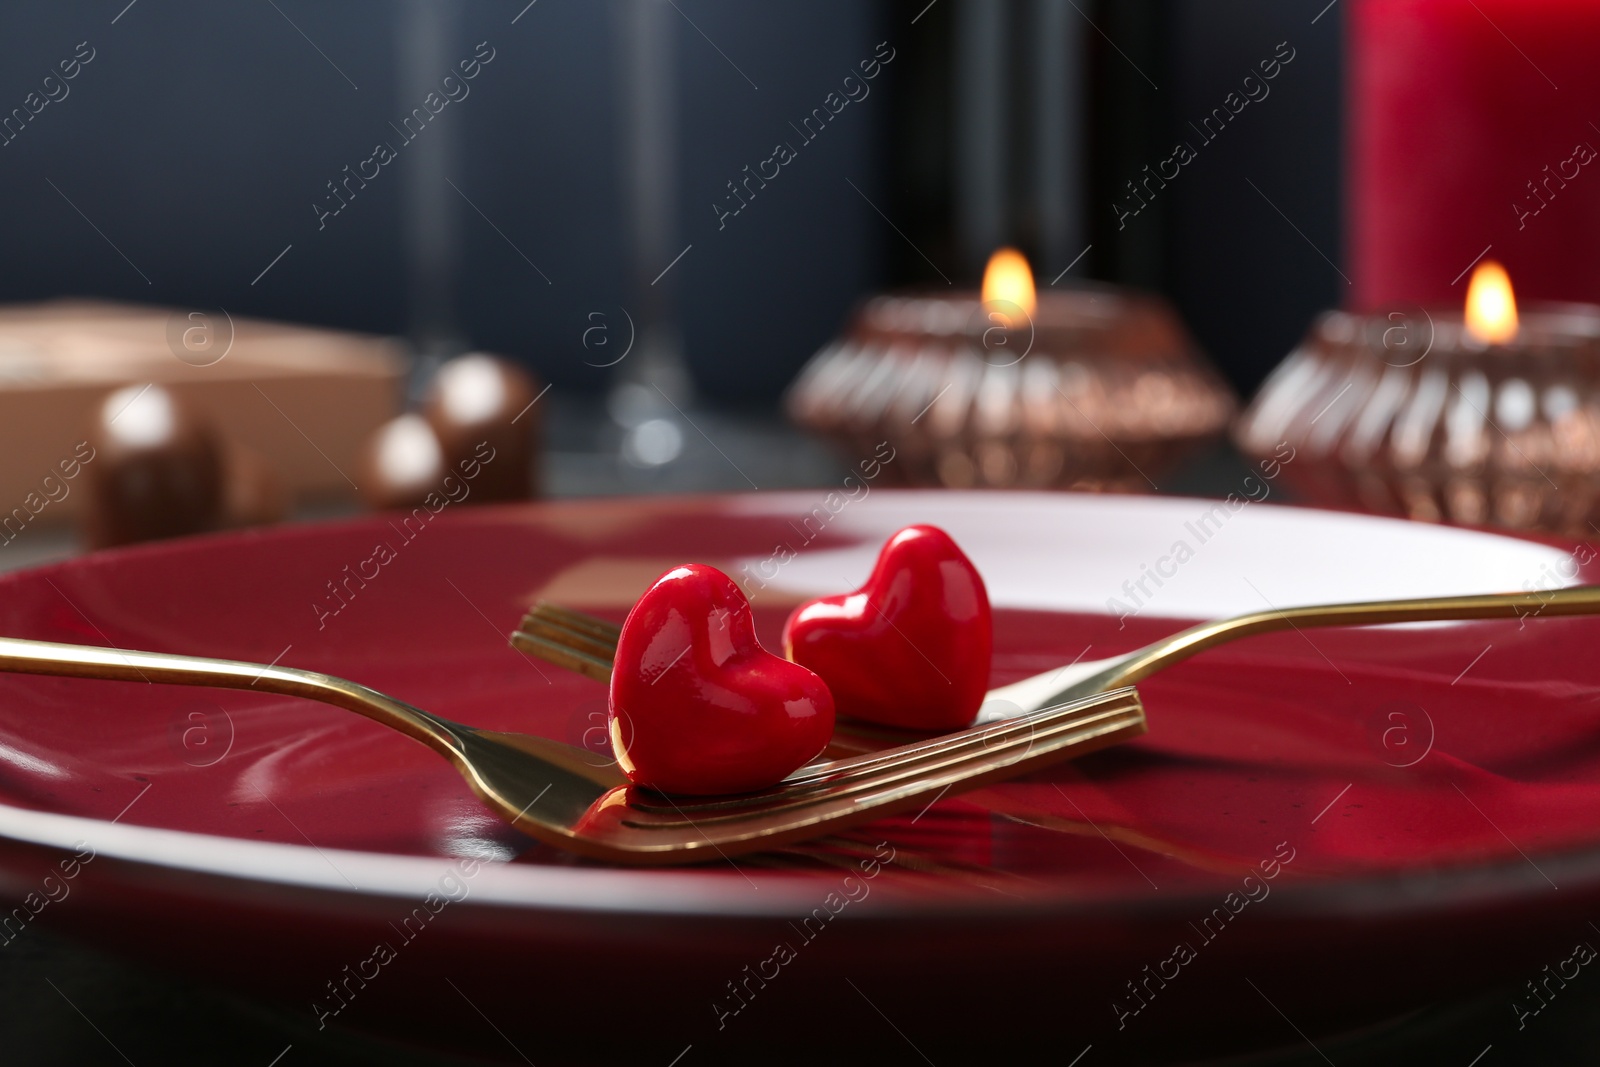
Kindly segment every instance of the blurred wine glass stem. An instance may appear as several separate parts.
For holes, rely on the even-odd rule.
[[[406,263],[410,342],[417,359],[410,389],[414,400],[442,362],[468,347],[456,318],[455,289],[459,263],[459,227],[460,195],[450,184],[459,172],[454,123],[441,121],[403,148],[406,158],[402,171],[403,235]],[[436,89],[440,72],[449,70],[460,52],[456,5],[432,0],[403,0],[397,33],[397,94],[402,113]]]
[[[693,385],[683,359],[675,312],[673,275],[664,269],[682,250],[674,211],[675,199],[677,104],[675,89],[674,19],[679,17],[666,0],[625,0],[619,11],[619,50],[625,61],[618,65],[624,150],[628,159],[627,209],[632,237],[631,301],[638,310],[639,337],[634,353],[618,367],[607,407],[614,421],[625,430],[619,445],[619,458],[633,465],[656,466],[669,462],[681,452],[682,420],[678,409],[690,405]]]

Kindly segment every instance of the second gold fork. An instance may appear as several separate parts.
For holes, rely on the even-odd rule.
[[[989,691],[977,719],[981,722],[993,722],[1130,685],[1202,651],[1245,637],[1288,629],[1500,618],[1600,614],[1600,586],[1576,586],[1540,592],[1404,599],[1275,609],[1200,624],[1120,656],[1070,664]],[[511,640],[515,647],[601,681],[609,680],[619,627],[605,620],[542,601],[526,614]]]

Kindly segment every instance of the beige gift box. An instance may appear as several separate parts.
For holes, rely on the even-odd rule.
[[[216,309],[202,312],[82,300],[62,300],[30,305],[0,306],[0,514],[23,502],[50,475],[60,476],[62,460],[72,458],[98,403],[115,389],[158,382],[208,418],[225,441],[257,452],[273,466],[296,503],[353,496],[359,453],[371,432],[400,411],[407,360],[399,343],[379,337],[235,317]],[[83,494],[70,492],[37,514],[40,522],[59,522],[77,514]]]

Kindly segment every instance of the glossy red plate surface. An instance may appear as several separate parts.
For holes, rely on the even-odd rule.
[[[32,921],[306,1008],[306,1020],[509,1053],[484,1016],[537,1063],[622,1055],[666,1062],[690,1044],[703,1063],[780,1041],[787,1055],[851,1039],[906,1051],[884,1016],[934,1059],[1048,1037],[1070,1058],[1091,1042],[1108,1060],[1297,1042],[1284,1017],[1310,1035],[1362,1025],[1561,957],[1600,898],[1600,731],[1595,730],[1600,619],[1528,620],[1288,633],[1219,649],[1143,683],[1151,733],[1136,743],[820,843],[730,865],[668,871],[609,869],[533,845],[485,812],[446,764],[416,744],[344,711],[265,694],[0,675],[0,878],[10,900],[36,894],[4,935],[24,938]],[[995,685],[1071,660],[1124,651],[1195,620],[1296,603],[1513,590],[1596,578],[1565,546],[1344,514],[1185,500],[1014,494],[878,492],[830,513],[817,493],[575,503],[448,512],[423,525],[380,519],[186,541],[99,555],[0,579],[0,634],[281,663],[346,676],[464,723],[539,733],[603,750],[605,688],[509,649],[505,635],[537,596],[620,619],[634,596],[667,567],[690,559],[719,565],[753,592],[760,637],[771,648],[793,604],[860,584],[886,535],[915,521],[948,529],[984,573],[995,610]],[[95,854],[64,880],[61,863],[80,840]]]

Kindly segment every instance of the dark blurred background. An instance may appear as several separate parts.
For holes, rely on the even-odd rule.
[[[269,0],[223,4],[186,0],[31,1],[8,4],[0,49],[10,108],[82,40],[96,55],[57,102],[0,150],[0,192],[8,204],[0,298],[11,302],[72,294],[190,306],[407,336],[425,356],[483,347],[524,361],[563,392],[599,392],[620,368],[600,368],[583,331],[632,321],[645,337],[680,351],[700,394],[713,401],[767,406],[866,293],[904,285],[974,284],[990,250],[1012,242],[1030,255],[1041,285],[1093,277],[1162,291],[1174,301],[1208,354],[1246,395],[1301,335],[1315,311],[1339,304],[1341,9],[1322,0],[1054,0],[669,0],[656,4],[567,0]],[[1242,114],[1140,214],[1120,222],[1111,204],[1228,92],[1283,41],[1296,56],[1271,85],[1272,104]],[[396,127],[479,42],[493,58],[409,144]],[[796,128],[879,45],[893,59],[811,142]],[[735,216],[729,187],[789,140],[795,157]],[[381,141],[398,155],[340,209],[332,191]]]

